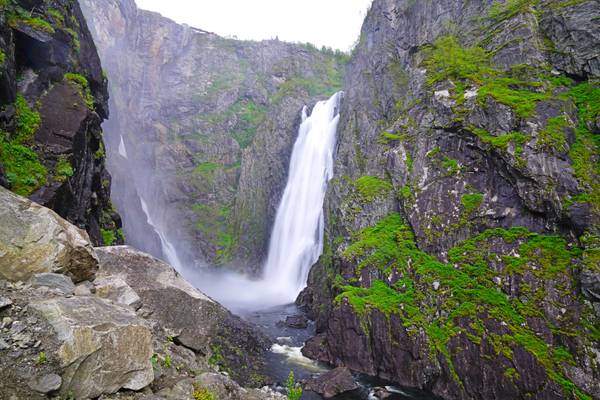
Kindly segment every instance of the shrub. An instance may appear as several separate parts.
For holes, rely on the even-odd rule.
[[[289,399],[290,400],[299,400],[302,394],[303,390],[295,381],[294,375],[293,371],[290,371],[286,384],[287,391],[287,395]]]

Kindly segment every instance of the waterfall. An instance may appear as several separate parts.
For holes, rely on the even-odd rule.
[[[139,197],[143,211],[146,216],[147,222],[154,230],[160,239],[163,255],[168,263],[174,267],[177,271],[181,271],[183,266],[177,254],[175,249],[162,232],[155,224],[150,216],[148,208],[146,203],[143,198]]]
[[[326,101],[317,102],[309,117],[305,106],[302,112],[302,121],[291,157],[288,179],[277,213],[271,236],[268,255],[264,270],[264,280],[283,294],[287,300],[292,301],[306,285],[309,271],[322,253],[324,225],[323,205],[328,182],[333,176],[333,153],[336,142],[336,132],[339,119],[339,105],[342,93],[338,92]]]
[[[122,134],[120,137],[120,142],[118,147],[118,151],[121,156],[126,159],[128,158],[127,151],[124,142]]]

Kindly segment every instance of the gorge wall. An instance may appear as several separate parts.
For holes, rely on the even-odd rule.
[[[111,177],[106,170],[101,123],[108,115],[106,82],[94,44],[77,2],[67,1],[54,1],[51,5],[41,0],[17,1],[0,1],[0,184],[43,205],[51,208],[77,226],[86,229],[95,244],[122,243],[121,221],[110,200]]]
[[[152,243],[139,198],[146,202],[153,222],[163,231],[187,265],[198,261],[213,264],[233,264],[256,269],[264,259],[275,212],[285,184],[290,154],[300,121],[300,112],[304,104],[312,104],[341,88],[343,54],[319,51],[313,47],[286,43],[275,40],[256,42],[232,40],[176,23],[157,14],[137,9],[133,0],[83,0],[82,4],[110,81],[111,117],[106,126],[109,167],[116,183],[113,197],[123,216],[128,242],[157,256],[162,255],[158,236]]]
[[[326,201],[326,242],[324,254],[311,272],[309,286],[299,298],[317,321],[318,334],[302,351],[314,358],[392,380],[397,383],[428,390],[447,399],[599,399],[600,279],[599,197],[600,71],[600,3],[595,0],[421,1],[399,0],[375,0],[364,24],[360,40],[347,69],[334,177]]]

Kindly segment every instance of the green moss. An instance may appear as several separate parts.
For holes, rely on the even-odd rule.
[[[375,225],[360,231],[342,254],[344,259],[357,265],[357,269],[368,267],[381,272],[380,276],[400,275],[399,280],[391,284],[383,280],[374,280],[368,288],[342,284],[341,292],[336,298],[336,305],[347,300],[361,318],[365,332],[369,331],[369,316],[372,310],[378,310],[388,317],[396,316],[401,319],[408,332],[426,331],[432,354],[442,354],[446,359],[452,375],[459,381],[452,363],[452,354],[462,350],[449,348],[448,344],[451,338],[460,332],[466,333],[469,340],[479,344],[485,337],[498,352],[511,360],[514,347],[520,346],[530,353],[546,371],[549,378],[562,386],[566,394],[575,393],[579,399],[590,398],[565,377],[563,365],[573,363],[573,357],[565,348],[556,347],[540,338],[528,324],[528,317],[543,317],[543,290],[532,293],[524,290],[521,296],[511,297],[500,289],[495,279],[511,272],[503,271],[487,266],[492,262],[496,265],[499,256],[495,251],[499,239],[515,248],[519,256],[510,260],[522,259],[517,267],[534,275],[544,282],[566,274],[581,253],[580,249],[568,247],[561,237],[532,233],[523,228],[501,229],[490,229],[450,250],[448,254],[449,264],[443,263],[417,248],[411,229],[398,214],[390,214]],[[482,319],[492,319],[504,323],[509,333],[501,335],[488,331]],[[482,194],[474,194],[464,198],[463,205],[472,211],[481,204]],[[583,322],[579,332],[584,336],[592,334]],[[517,371],[507,370],[511,379],[519,379]],[[557,335],[565,334],[562,330],[551,325],[552,330]],[[469,320],[467,332],[464,327],[465,318]]]
[[[216,171],[222,168],[220,164],[212,162],[206,162],[199,164],[194,170],[194,172],[198,173],[204,176],[210,176]]]
[[[385,180],[372,176],[362,176],[355,181],[353,185],[356,189],[360,195],[362,200],[366,202],[370,202],[387,194],[393,189],[391,183]]]
[[[63,182],[69,178],[69,177],[73,176],[74,172],[72,165],[68,158],[64,157],[60,157],[56,165],[55,170],[55,174],[54,178],[56,181]]]
[[[265,119],[267,108],[250,101],[243,100],[235,105],[232,111],[237,115],[239,122],[237,129],[232,134],[234,138],[239,144],[242,149],[247,147],[252,143],[258,127]]]
[[[435,43],[425,51],[425,59],[424,64],[427,69],[427,82],[431,85],[448,79],[454,81],[454,98],[458,104],[464,103],[464,92],[467,85],[478,86],[477,102],[485,106],[486,99],[490,97],[500,103],[511,107],[516,115],[525,118],[535,115],[536,103],[553,97],[551,91],[543,90],[543,84],[539,81],[527,81],[520,79],[523,74],[521,66],[515,65],[509,72],[493,68],[490,63],[491,54],[479,46],[463,47],[454,36],[444,36],[437,39]]]
[[[207,389],[199,386],[198,386],[194,388],[194,390],[192,396],[194,400],[217,400],[217,399],[214,394]]]
[[[6,141],[2,138],[2,134],[0,131],[0,162],[4,168],[8,182],[12,191],[23,196],[28,196],[47,183],[47,170],[41,163],[36,153],[24,145]]]
[[[480,207],[483,200],[483,194],[479,193],[474,193],[472,194],[466,194],[461,197],[461,203],[464,207],[464,211],[466,214],[470,214],[477,210]]]
[[[4,65],[6,57],[6,56],[4,52],[4,50],[3,52],[1,48],[0,51],[0,66]]]
[[[52,8],[51,8],[47,10],[47,14],[51,16],[57,26],[62,27],[65,25],[65,21],[64,17],[60,11],[56,9]]]
[[[113,230],[105,229],[101,229],[101,235],[103,240],[103,244],[106,246],[112,246],[115,242],[116,238],[115,233]]]
[[[566,145],[565,128],[569,126],[569,124],[566,116],[559,116],[548,119],[546,127],[539,132],[539,138],[538,145],[543,148],[560,152],[566,151]]]
[[[30,13],[26,12],[20,12],[9,16],[8,24],[12,27],[16,27],[20,23],[24,24],[36,30],[48,33],[49,34],[54,34],[55,30],[53,26],[47,21],[41,18],[37,17],[32,17]]]
[[[452,176],[456,174],[460,171],[460,168],[457,160],[453,159],[451,159],[445,156],[441,164],[442,168],[446,171],[446,175],[448,176]]]
[[[122,228],[119,228],[116,233],[117,239],[120,243],[125,243],[126,240],[124,232]]]
[[[578,199],[591,203],[598,214],[600,211],[600,135],[594,135],[590,128],[600,116],[600,84],[591,82],[584,82],[573,87],[568,91],[562,94],[562,97],[573,101],[577,107],[578,113],[578,124],[575,130],[576,139],[570,150],[569,155],[571,159],[574,173],[585,192],[585,196]]]
[[[95,101],[90,89],[90,87],[87,78],[80,74],[74,73],[67,73],[63,76],[66,81],[74,83],[78,88],[80,94],[85,102],[86,106],[91,110],[94,110],[94,103]]]
[[[30,108],[25,98],[20,94],[18,94],[15,101],[16,117],[16,126],[15,133],[12,139],[15,142],[22,143],[33,138],[41,123],[41,118],[39,113]]]
[[[538,3],[538,0],[508,0],[506,1],[497,1],[493,3],[488,12],[487,17],[493,21],[497,23],[505,20],[510,19],[519,14],[527,12],[531,9],[531,7]]]

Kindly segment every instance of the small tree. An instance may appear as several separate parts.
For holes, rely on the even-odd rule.
[[[287,395],[289,399],[290,400],[299,400],[302,394],[303,390],[301,386],[297,383],[295,381],[294,375],[293,371],[290,371],[287,381],[286,385],[287,387]]]

